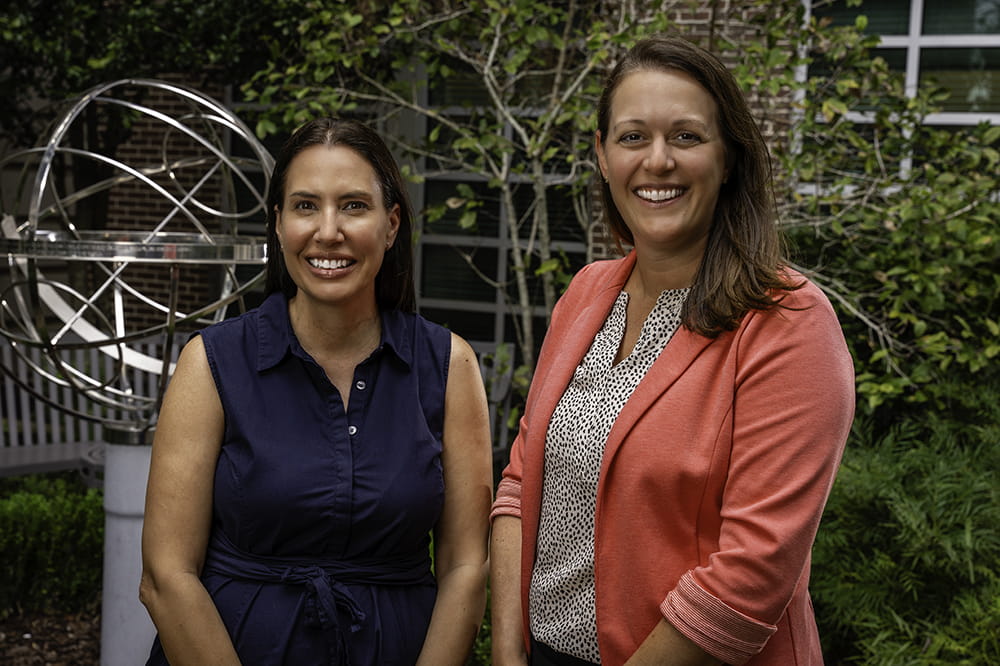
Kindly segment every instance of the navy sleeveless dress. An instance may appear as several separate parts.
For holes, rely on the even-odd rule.
[[[274,293],[257,309],[201,331],[208,358],[225,412],[225,436],[215,475],[212,534],[202,578],[219,611],[244,665],[350,664],[354,666],[414,664],[421,649],[437,592],[429,552],[430,532],[441,514],[444,488],[440,455],[444,416],[444,398],[451,344],[449,331],[414,314],[383,312],[382,343],[355,371],[347,413],[337,390],[296,340],[288,319],[286,298]],[[167,664],[157,638],[148,664]]]

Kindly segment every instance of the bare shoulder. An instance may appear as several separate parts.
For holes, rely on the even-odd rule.
[[[451,334],[451,343],[450,366],[453,370],[458,366],[463,368],[470,365],[476,368],[477,372],[479,363],[477,355],[469,343],[464,338],[453,332]]]
[[[167,429],[171,433],[175,432],[186,433],[193,428],[205,428],[209,425],[213,434],[220,430],[223,417],[223,410],[217,389],[211,371],[204,343],[201,336],[194,336],[183,348],[166,392],[158,426],[158,432]]]
[[[469,343],[457,334],[451,333],[452,343],[446,393],[446,414],[474,420],[478,428],[480,418],[486,422],[487,404],[484,384],[477,355]]]
[[[195,335],[183,347],[178,359],[175,372],[172,379],[180,375],[191,373],[206,372],[210,373],[206,349],[203,338],[199,335]]]

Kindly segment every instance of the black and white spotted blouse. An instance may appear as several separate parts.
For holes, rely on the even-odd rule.
[[[614,366],[614,360],[624,335],[628,294],[622,291],[557,406],[550,422],[545,443],[543,490],[536,556],[529,592],[529,617],[532,634],[539,641],[558,651],[595,663],[600,663],[597,638],[594,573],[594,522],[599,472],[607,438],[613,424],[625,403],[679,326],[681,309],[689,289],[663,291],[645,322],[632,353]]]

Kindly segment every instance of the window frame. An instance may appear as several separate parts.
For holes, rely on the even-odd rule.
[[[880,41],[875,50],[905,50],[905,94],[911,98],[915,96],[920,84],[921,53],[925,50],[948,48],[972,49],[977,48],[1000,48],[1000,32],[984,33],[922,34],[925,0],[910,0],[907,35],[877,35]],[[1000,126],[1000,112],[951,112],[931,113],[924,118],[924,125],[971,126],[984,122]],[[846,119],[859,123],[870,123],[870,118],[866,113],[850,112]],[[803,0],[807,21],[812,14],[812,0]],[[865,14],[865,7],[863,3],[858,9],[858,14]]]

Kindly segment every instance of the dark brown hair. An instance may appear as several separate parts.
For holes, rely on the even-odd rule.
[[[380,185],[384,204],[387,210],[398,204],[400,209],[400,222],[395,241],[386,253],[375,279],[376,303],[380,309],[413,312],[415,308],[415,291],[413,279],[412,234],[412,210],[404,183],[395,160],[380,136],[368,126],[354,120],[321,118],[309,122],[297,129],[283,146],[275,164],[267,198],[267,218],[266,227],[267,259],[265,292],[269,294],[280,291],[291,299],[298,290],[285,265],[276,231],[277,212],[283,204],[288,169],[293,159],[306,148],[317,145],[347,147],[359,154],[373,167]]]
[[[607,140],[613,97],[619,85],[631,73],[642,70],[677,70],[685,72],[701,84],[716,102],[730,176],[721,187],[705,252],[682,311],[682,324],[693,331],[713,338],[723,331],[735,329],[748,310],[770,308],[780,303],[782,290],[795,290],[799,285],[791,285],[781,276],[783,244],[777,228],[770,159],[767,147],[736,80],[722,62],[711,53],[681,38],[658,36],[640,40],[627,52],[608,77],[598,105],[598,125],[602,143]],[[634,239],[612,197],[609,185],[602,183],[602,194],[606,222],[620,249],[623,242],[633,245]]]

